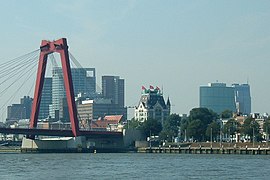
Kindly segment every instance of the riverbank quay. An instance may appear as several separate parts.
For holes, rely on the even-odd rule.
[[[0,147],[0,153],[20,153],[21,152],[21,148],[16,146],[17,147]]]
[[[270,147],[266,146],[262,143],[257,143],[255,147],[252,143],[246,143],[238,144],[240,143],[234,144],[230,144],[226,143],[217,145],[217,143],[213,144],[205,143],[194,143],[192,144],[191,144],[186,147],[180,147],[182,146],[174,147],[171,146],[167,147],[146,147],[138,148],[137,151],[139,153],[165,153],[186,154],[231,154],[262,155],[270,155]]]

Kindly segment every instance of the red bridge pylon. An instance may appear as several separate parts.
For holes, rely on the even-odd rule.
[[[48,56],[50,54],[55,52],[60,54],[63,73],[64,83],[66,91],[66,95],[69,114],[71,123],[72,130],[74,137],[79,136],[79,126],[77,114],[77,109],[75,104],[74,93],[72,78],[70,64],[68,49],[66,37],[58,40],[54,41],[51,42],[46,40],[42,40],[40,48],[40,54],[36,82],[34,96],[31,115],[30,122],[30,128],[36,128],[37,126],[38,117],[40,106],[41,99],[41,95],[43,87],[45,75]]]

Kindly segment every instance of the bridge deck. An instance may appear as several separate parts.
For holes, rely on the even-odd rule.
[[[7,134],[14,134],[33,135],[54,136],[68,137],[72,137],[74,136],[71,130],[61,130],[43,129],[32,129],[14,128],[0,128],[0,133]],[[101,131],[88,131],[80,130],[79,132],[79,136],[94,137],[122,137],[122,132]]]

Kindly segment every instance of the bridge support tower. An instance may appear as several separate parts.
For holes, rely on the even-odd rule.
[[[72,128],[72,130],[74,137],[80,136],[79,135],[79,126],[77,114],[77,109],[75,103],[74,92],[71,72],[68,48],[66,37],[55,41],[52,41],[42,40],[40,48],[40,52],[38,68],[36,82],[33,102],[31,115],[30,122],[30,128],[36,128],[38,119],[40,105],[41,99],[41,95],[43,87],[45,75],[48,56],[49,54],[54,53],[59,53],[61,58],[61,63],[63,72],[64,84],[66,90],[66,94],[69,114]],[[35,138],[32,135],[31,139]]]

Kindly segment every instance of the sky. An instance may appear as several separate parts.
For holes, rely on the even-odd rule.
[[[264,0],[257,1],[251,0],[191,0],[187,1],[177,0],[75,0],[40,1],[34,0],[10,0],[1,2],[0,11],[0,63],[13,59],[39,48],[41,40],[55,40],[63,37],[67,38],[70,51],[83,66],[96,68],[99,85],[102,75],[117,75],[124,79],[126,84],[126,106],[137,106],[140,98],[142,85],[149,87],[149,85],[156,86],[163,88],[164,98],[170,97],[172,105],[172,112],[180,114],[184,113],[188,114],[191,109],[199,106],[199,87],[210,82],[223,82],[229,85],[233,83],[249,83],[251,87],[252,105],[252,112],[270,112],[270,80],[268,75],[270,64],[270,0]]]

